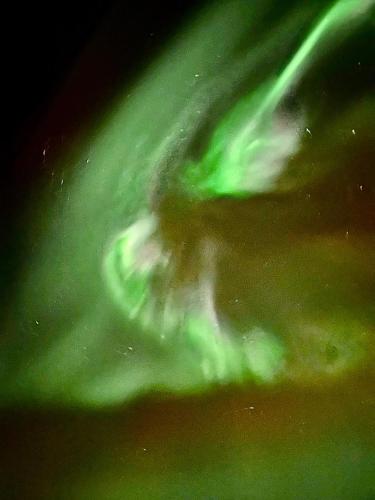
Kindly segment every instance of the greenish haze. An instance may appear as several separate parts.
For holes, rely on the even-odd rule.
[[[317,3],[305,2],[284,11],[279,20],[271,22],[272,1],[237,1],[211,3],[171,44],[134,87],[121,94],[114,105],[82,141],[80,150],[61,160],[60,175],[52,193],[38,193],[35,220],[27,235],[31,253],[18,287],[13,309],[9,311],[3,328],[8,333],[1,352],[2,404],[25,401],[97,406],[116,405],[146,392],[157,390],[185,393],[207,391],[214,384],[249,381],[259,384],[277,383],[289,378],[290,349],[284,333],[287,323],[297,338],[309,329],[313,344],[315,329],[326,333],[315,351],[324,358],[327,341],[333,337],[344,353],[337,363],[339,373],[362,359],[362,347],[347,339],[347,330],[363,331],[372,323],[372,308],[365,302],[365,313],[347,311],[349,291],[356,293],[350,278],[344,293],[341,288],[343,263],[314,244],[306,268],[312,263],[335,284],[330,296],[306,298],[305,319],[299,311],[290,313],[284,296],[297,298],[311,282],[320,291],[322,284],[308,273],[304,281],[294,264],[306,257],[298,246],[280,257],[279,290],[264,281],[265,314],[260,305],[256,317],[246,310],[245,326],[238,327],[215,309],[215,284],[221,247],[208,240],[200,247],[199,264],[206,270],[184,287],[172,288],[176,257],[162,238],[160,207],[173,192],[187,208],[224,195],[239,198],[277,191],[277,184],[288,172],[289,160],[305,148],[306,139],[311,135],[307,110],[285,117],[281,109],[290,93],[298,92],[302,79],[317,69],[327,54],[332,54],[367,21],[373,2],[349,0]],[[366,280],[368,264],[353,250],[347,250],[349,272]],[[253,255],[248,268],[253,272],[251,287],[263,282],[259,263]],[[315,318],[313,310],[319,303],[334,304],[334,313]],[[316,361],[305,342],[306,370]],[[196,136],[203,136],[200,147],[195,145]],[[280,313],[280,322],[274,319],[276,308]],[[217,120],[218,125],[206,126],[206,122]],[[349,117],[345,125],[352,137]],[[328,149],[332,137],[324,137]],[[267,318],[258,324],[257,317]]]

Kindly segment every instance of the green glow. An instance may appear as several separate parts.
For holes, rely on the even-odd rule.
[[[200,161],[188,164],[185,181],[188,189],[195,191],[202,197],[212,197],[226,195],[243,197],[253,193],[271,190],[291,154],[297,151],[304,129],[294,128],[284,123],[282,128],[277,126],[275,112],[282,101],[297,83],[310,64],[314,54],[322,49],[337,31],[348,23],[353,27],[358,19],[370,5],[370,1],[364,3],[354,0],[338,0],[321,19],[306,38],[278,77],[272,79],[242,99],[222,122],[214,134],[206,153]]]
[[[272,2],[214,2],[179,36],[136,85],[118,99],[112,111],[104,116],[100,127],[91,130],[78,153],[63,161],[60,170],[69,172],[57,191],[40,204],[41,217],[32,228],[30,239],[33,250],[16,299],[16,305],[5,326],[15,336],[5,341],[0,368],[4,373],[3,402],[24,399],[102,406],[121,403],[153,389],[187,393],[207,390],[214,384],[248,381],[266,385],[284,381],[288,371],[289,345],[284,334],[288,328],[299,336],[319,323],[326,344],[333,342],[344,345],[344,357],[330,367],[334,375],[357,363],[357,344],[343,341],[345,325],[356,331],[371,324],[371,313],[359,314],[361,321],[351,321],[350,313],[315,318],[309,309],[303,319],[299,310],[290,312],[288,302],[297,303],[310,282],[320,292],[324,285],[308,272],[311,262],[328,278],[332,268],[340,279],[332,279],[339,300],[346,304],[346,292],[357,293],[351,282],[344,281],[340,264],[317,245],[293,247],[282,255],[282,245],[273,248],[281,264],[268,271],[272,264],[249,259],[249,292],[257,303],[257,284],[263,277],[265,309],[256,312],[264,321],[260,325],[249,307],[242,329],[215,308],[215,281],[220,258],[212,252],[201,265],[207,272],[180,289],[171,287],[177,259],[162,237],[160,214],[152,211],[150,199],[161,200],[176,188],[184,208],[225,195],[237,198],[274,190],[291,157],[303,149],[307,124],[304,111],[288,120],[280,110],[286,97],[295,90],[311,68],[365,20],[373,1],[338,0],[323,14],[307,3],[287,15],[263,37],[257,31],[257,24],[272,7]],[[351,276],[367,276],[367,268],[358,249],[344,249]],[[208,136],[202,153],[191,151],[194,138],[201,133],[208,118],[221,117]],[[296,266],[308,254],[305,280]],[[229,98],[236,101],[228,112],[222,112],[221,102]],[[347,113],[344,123],[350,134],[352,114]],[[249,79],[245,97],[234,98]],[[259,72],[261,83],[251,84],[254,72]],[[314,309],[313,295],[305,300]],[[318,345],[317,351],[323,352],[326,345]],[[275,309],[282,319],[274,320]],[[269,284],[277,276],[276,287]],[[218,253],[226,251],[217,244]],[[301,43],[301,25],[305,34]],[[331,136],[323,141],[329,146]]]
[[[145,255],[142,259],[142,246],[147,238],[155,228],[155,223],[150,216],[149,218],[141,220],[128,228],[116,241],[113,246],[113,250],[110,252],[106,261],[105,271],[109,276],[109,281],[112,287],[112,291],[117,300],[122,306],[130,317],[136,315],[144,304],[149,302],[151,297],[150,284],[150,278],[153,272],[153,268],[156,264],[157,255],[149,256]]]
[[[275,82],[267,84],[240,101],[219,126],[206,153],[199,164],[188,164],[184,182],[198,191],[200,198],[224,195],[239,196],[269,188],[292,152],[297,150],[299,140],[296,130],[290,133],[286,126],[277,128],[273,125],[276,119],[274,115],[278,105],[309,64],[308,57],[342,24],[354,19],[361,10],[355,1],[339,0],[322,18],[307,37]],[[166,330],[179,332],[199,349],[203,374],[207,380],[229,381],[247,375],[265,382],[273,379],[273,373],[280,371],[283,364],[282,351],[271,335],[263,332],[263,339],[260,347],[253,344],[248,350],[247,363],[243,362],[245,348],[232,340],[236,336],[215,325],[204,312],[204,304],[201,312],[186,312],[181,322],[169,320],[177,315],[174,311],[185,305],[174,304],[162,320],[158,317],[159,311],[151,305],[152,293],[148,283],[152,269],[136,271],[130,262],[124,262],[109,278],[109,283],[124,294],[117,303],[133,318],[139,313],[139,301],[148,309],[138,316],[143,327],[153,330],[152,323],[156,321],[158,328],[155,333],[164,339]],[[123,239],[120,251],[117,244],[110,254],[110,259],[117,258],[127,259],[135,244],[134,240],[139,239],[139,234],[133,227],[134,239]],[[135,305],[129,295],[137,296]]]

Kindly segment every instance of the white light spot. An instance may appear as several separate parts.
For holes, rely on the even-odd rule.
[[[312,134],[309,128],[306,127],[306,131],[311,137],[312,135]]]
[[[356,135],[356,133],[355,129],[352,129],[352,134],[355,135]]]

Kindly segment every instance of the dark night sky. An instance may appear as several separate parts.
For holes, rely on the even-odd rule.
[[[109,84],[108,80],[117,78],[121,71],[121,66],[135,70],[147,61],[179,23],[198,2],[184,0],[170,4],[166,2],[147,2],[143,0],[135,2],[107,0],[75,1],[70,0],[59,3],[41,2],[42,1],[14,3],[6,7],[2,14],[5,31],[2,42],[4,54],[2,63],[6,86],[5,99],[6,147],[5,151],[10,160],[19,155],[26,142],[30,141],[30,133],[43,122],[43,118],[54,99],[73,72],[82,53],[90,51],[90,46],[96,38],[95,46],[91,48],[91,53],[104,67],[99,71],[96,65],[96,82],[91,80],[88,96],[81,95],[80,99],[92,101],[103,99],[101,95]],[[83,101],[82,108],[86,107]]]

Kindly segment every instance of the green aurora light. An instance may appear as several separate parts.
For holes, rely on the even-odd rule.
[[[285,117],[283,105],[291,94],[298,92],[300,82],[364,23],[371,13],[373,1],[340,0],[323,8],[305,2],[287,14],[262,39],[255,28],[271,7],[268,2],[215,2],[203,12],[150,69],[130,93],[118,99],[113,112],[106,116],[71,164],[58,201],[48,201],[48,213],[32,230],[42,234],[16,301],[27,332],[21,331],[6,343],[2,353],[3,402],[26,399],[100,406],[118,404],[150,390],[185,392],[205,391],[214,384],[248,381],[263,384],[282,382],[290,373],[289,345],[274,323],[257,324],[250,317],[248,326],[238,332],[235,324],[216,310],[217,245],[208,239],[200,245],[200,264],[204,272],[180,288],[171,287],[178,262],[162,236],[159,208],[174,190],[188,207],[223,198],[246,199],[283,190],[283,182],[291,176],[289,160],[303,150],[306,138],[311,132],[303,112]],[[327,332],[331,343],[344,345],[335,367],[324,367],[323,372],[341,373],[362,359],[364,348],[341,332],[362,330],[372,321],[370,312],[358,319],[358,315],[336,317],[327,325],[327,317],[318,320],[317,330]],[[193,141],[209,116],[219,116],[199,154],[191,154]],[[298,272],[289,267],[291,262],[305,259],[304,246],[293,250],[280,283],[288,277],[294,291],[299,289]],[[366,275],[365,267],[360,267],[355,249],[350,249],[335,269],[347,262],[352,273]],[[313,246],[310,261],[324,259],[323,272],[329,273],[331,256]],[[362,109],[360,104],[343,119],[346,123]],[[9,318],[5,328],[14,333],[14,318]],[[232,102],[231,108],[223,111],[223,102]],[[307,330],[296,321],[291,328]],[[294,177],[298,186],[303,174]]]

